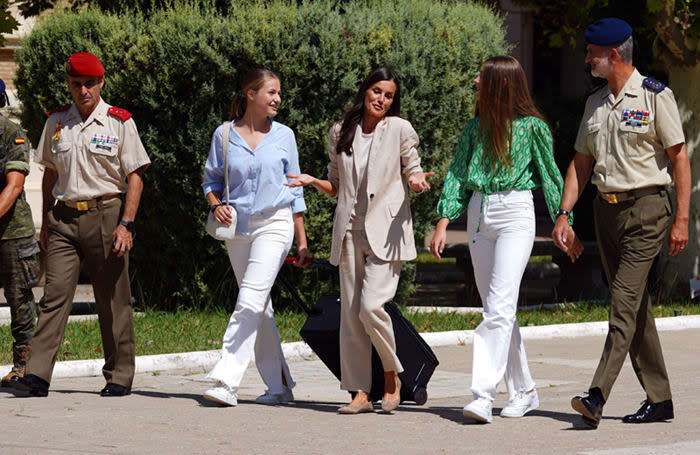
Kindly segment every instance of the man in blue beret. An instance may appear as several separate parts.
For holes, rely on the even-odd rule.
[[[572,398],[572,408],[581,413],[586,424],[596,429],[602,416],[602,410],[627,355],[646,394],[646,399],[638,411],[623,418],[624,423],[641,423],[670,420],[674,417],[670,386],[652,311],[652,303],[647,287],[648,275],[655,258],[660,252],[670,225],[669,254],[676,255],[686,247],[688,240],[690,181],[690,166],[679,113],[672,91],[659,81],[641,75],[632,63],[633,46],[632,29],[624,20],[606,17],[585,28],[587,51],[585,62],[591,64],[591,75],[608,80],[606,85],[589,95],[575,144],[576,153],[567,171],[560,212],[553,234],[556,245],[566,252],[567,216],[584,188],[593,170],[592,182],[599,189],[594,205],[596,235],[611,294],[608,333],[603,352],[587,396]],[[676,213],[674,218],[668,188],[675,182]]]

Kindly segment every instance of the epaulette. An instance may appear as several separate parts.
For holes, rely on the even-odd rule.
[[[124,109],[116,107],[111,107],[108,109],[108,113],[124,121],[128,120],[133,115]]]
[[[655,93],[659,93],[665,89],[666,85],[659,81],[655,80],[655,79],[650,77],[646,77],[643,81],[643,86],[649,89]]]
[[[67,104],[67,105],[62,106],[46,112],[47,117],[55,113],[67,111],[71,106],[71,104]]]

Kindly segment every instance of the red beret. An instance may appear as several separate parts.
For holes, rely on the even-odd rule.
[[[99,59],[94,54],[87,52],[82,52],[80,53],[76,53],[70,56],[66,64],[66,70],[69,76],[103,77],[105,70]]]

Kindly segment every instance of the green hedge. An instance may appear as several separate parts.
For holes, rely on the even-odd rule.
[[[501,18],[483,4],[408,0],[400,2],[384,0],[348,2],[337,10],[332,0],[301,2],[278,1],[234,3],[226,14],[218,13],[215,8],[181,4],[145,17],[137,13],[105,14],[93,9],[80,12],[60,11],[38,22],[18,54],[19,69],[16,83],[23,106],[22,121],[35,145],[45,121],[44,111],[70,101],[64,82],[63,61],[73,52],[89,50],[101,58],[107,70],[104,98],[111,104],[131,110],[153,164],[145,175],[146,185],[137,221],[138,238],[130,259],[136,298],[145,303],[163,308],[217,304],[235,288],[222,245],[204,235],[203,226],[207,208],[200,186],[212,131],[226,117],[239,74],[252,63],[268,66],[281,76],[284,101],[277,119],[295,130],[304,172],[324,177],[327,163],[326,139],[329,126],[342,116],[363,77],[375,66],[389,65],[402,77],[402,113],[419,133],[424,169],[438,172],[433,191],[413,199],[415,233],[419,243],[433,218],[440,187],[461,128],[473,111],[473,81],[484,58],[507,52]],[[329,253],[334,201],[311,188],[305,192],[308,209],[305,220],[312,254],[322,257]],[[322,289],[318,270],[295,273],[304,294],[313,299]],[[415,270],[409,264],[403,272],[400,300],[409,294]]]

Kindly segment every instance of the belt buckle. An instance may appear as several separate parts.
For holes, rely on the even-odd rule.
[[[86,201],[77,201],[76,204],[76,209],[79,211],[86,211],[89,209],[88,202]]]
[[[618,202],[618,200],[615,193],[604,193],[603,195],[607,202],[611,204],[617,204]]]

